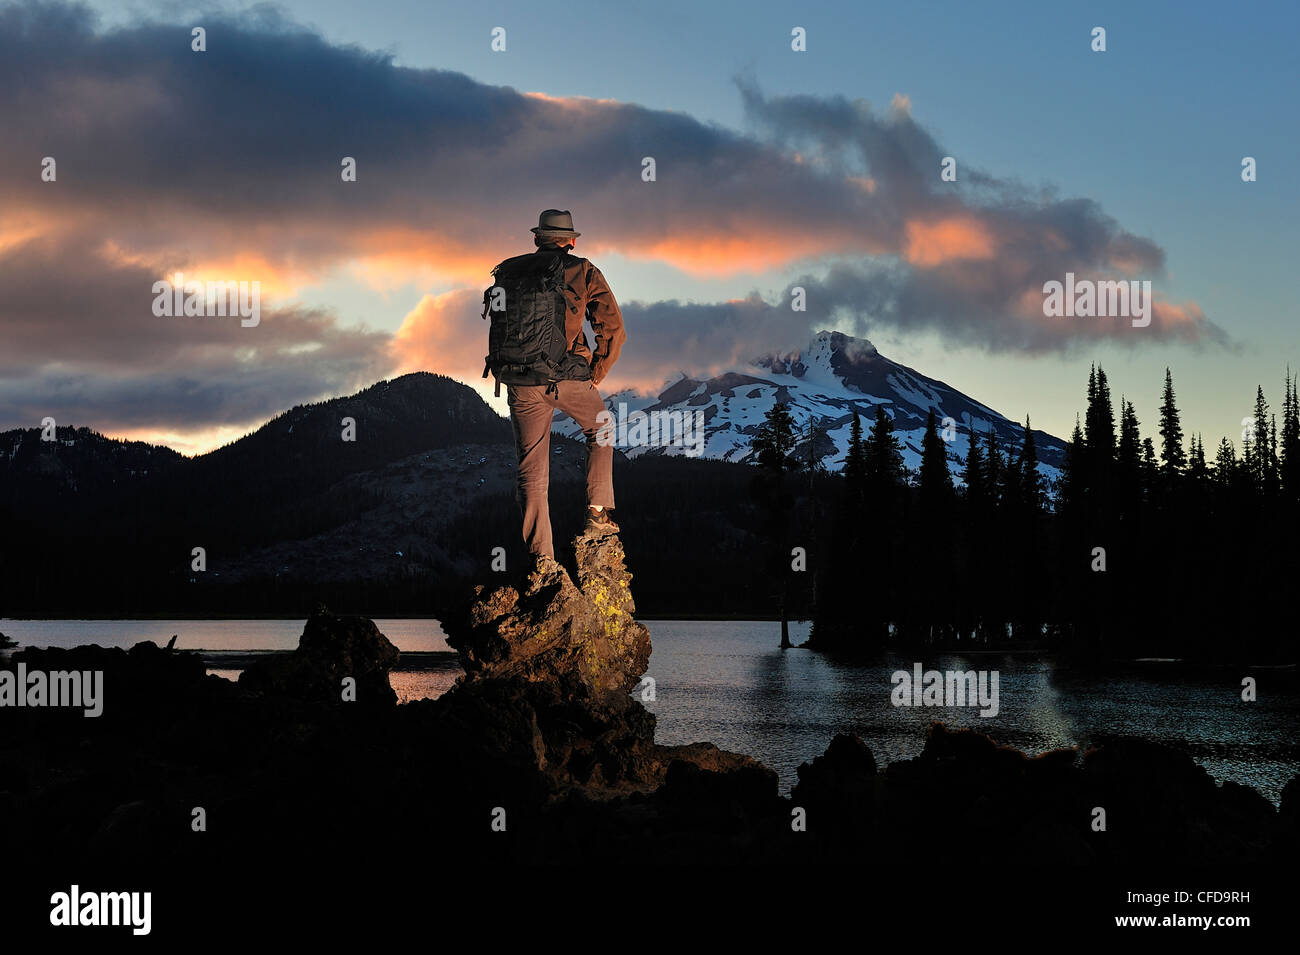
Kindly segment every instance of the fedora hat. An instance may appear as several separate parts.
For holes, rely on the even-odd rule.
[[[540,213],[539,217],[538,226],[529,230],[538,235],[556,235],[576,237],[582,234],[574,231],[571,213],[567,210],[547,209]]]

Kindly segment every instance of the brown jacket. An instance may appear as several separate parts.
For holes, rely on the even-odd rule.
[[[606,377],[618,358],[626,337],[622,314],[611,290],[601,271],[587,260],[571,254],[565,271],[567,311],[566,318],[566,338],[571,344],[571,351],[589,361],[592,367],[592,379],[597,385]],[[588,344],[583,328],[584,320],[590,323],[595,337],[594,355]]]

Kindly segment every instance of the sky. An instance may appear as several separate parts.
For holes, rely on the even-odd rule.
[[[1259,384],[1276,408],[1288,366],[1300,367],[1291,291],[1300,207],[1299,77],[1290,43],[1300,24],[1297,3],[660,3],[638,6],[569,2],[562,17],[538,3],[292,2],[270,5],[157,3],[0,3],[0,429],[37,426],[44,418],[199,453],[237,438],[292,405],[340,395],[410,370],[438,371],[479,387],[486,336],[478,301],[496,261],[532,248],[528,230],[547,206],[573,210],[581,253],[599,265],[623,307],[630,340],[604,388],[654,389],[673,373],[708,374],[765,353],[798,350],[821,327],[869,338],[883,353],[1034,427],[1067,437],[1082,406],[1089,365],[1099,361],[1152,435],[1165,367],[1172,369],[1186,431],[1237,441]],[[1086,279],[1151,281],[1155,305],[1149,326],[1114,317],[1045,317],[1042,285],[1069,272]],[[180,271],[187,281],[260,282],[261,320],[154,315],[154,283]],[[342,181],[341,158],[356,158],[356,182]],[[794,286],[806,290],[806,312],[789,307]],[[1255,158],[1257,180],[1242,181],[1242,157]],[[956,182],[940,178],[944,157],[955,160]],[[1106,51],[1093,51],[1093,28],[1106,29]],[[205,29],[206,50],[192,50],[192,28]],[[644,157],[655,158],[655,181],[642,179]],[[806,50],[791,49],[796,26],[805,32]],[[504,28],[505,50],[492,50],[495,27]]]

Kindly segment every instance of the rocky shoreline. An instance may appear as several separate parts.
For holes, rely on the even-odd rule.
[[[1283,864],[1299,849],[1300,776],[1288,783],[1279,809],[1250,787],[1217,783],[1188,757],[1156,744],[1126,740],[1088,751],[1059,750],[1031,758],[978,733],[932,726],[920,756],[879,769],[869,748],[854,735],[836,736],[823,755],[802,766],[790,797],[780,796],[776,774],[756,760],[703,742],[677,747],[654,742],[655,717],[638,702],[636,689],[650,657],[649,633],[637,620],[620,542],[610,538],[577,544],[577,574],[532,572],[496,589],[478,587],[443,624],[467,674],[442,698],[398,705],[387,679],[399,653],[370,620],[317,610],[308,620],[298,650],[251,664],[237,684],[207,675],[200,655],[141,643],[130,649],[18,650],[3,668],[104,672],[104,715],[87,719],[79,709],[0,708],[0,838],[9,849],[115,871],[272,864],[329,865],[343,852],[358,865],[386,866],[412,839],[463,864],[642,862],[723,864],[855,862],[867,857],[950,865],[1005,865]]]

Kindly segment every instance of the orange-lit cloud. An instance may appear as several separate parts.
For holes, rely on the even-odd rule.
[[[991,258],[996,254],[997,248],[993,235],[985,224],[970,215],[931,221],[908,221],[905,230],[904,258],[913,265],[930,268],[955,259],[983,260]]]
[[[1161,328],[1184,329],[1194,334],[1205,324],[1205,314],[1197,303],[1190,301],[1180,304],[1156,299],[1153,303],[1152,316],[1154,325]]]
[[[862,254],[882,253],[888,250],[882,245],[869,246],[864,237],[849,237],[811,232],[801,233],[793,227],[772,233],[761,227],[749,234],[724,237],[692,234],[686,229],[680,234],[650,243],[642,250],[625,252],[631,259],[654,259],[670,262],[687,274],[706,278],[745,272],[759,272],[784,266],[794,259],[841,253],[852,250]],[[800,255],[792,256],[792,249],[798,249]]]
[[[473,383],[480,378],[484,359],[487,323],[481,317],[481,292],[470,289],[458,289],[444,294],[424,296],[406,316],[391,342],[391,352],[395,374],[417,371],[430,371]]]

